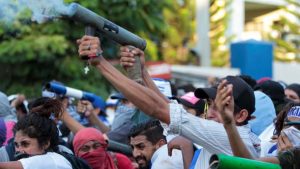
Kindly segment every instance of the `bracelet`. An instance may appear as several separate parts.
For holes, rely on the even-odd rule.
[[[102,57],[103,55],[103,51],[101,50],[102,51],[97,51],[96,53],[96,57]]]
[[[103,52],[104,51],[97,51],[96,54],[88,56],[88,59],[92,59],[102,57],[103,55],[102,56]]]

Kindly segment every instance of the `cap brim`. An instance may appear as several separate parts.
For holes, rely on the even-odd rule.
[[[111,96],[110,98],[113,99],[126,99],[123,94],[119,93],[116,94]]]
[[[197,98],[204,99],[215,99],[217,91],[217,89],[215,88],[199,88],[195,90],[194,94]]]

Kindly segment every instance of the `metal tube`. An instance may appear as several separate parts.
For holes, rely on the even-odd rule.
[[[117,152],[130,156],[132,156],[132,150],[130,146],[122,143],[117,142],[112,140],[108,140],[108,145],[107,150],[110,151]]]
[[[110,21],[98,15],[92,11],[76,3],[72,3],[69,8],[70,8],[70,12],[66,15],[65,16],[70,18],[74,20],[75,21],[94,27],[99,31],[105,36],[109,38],[122,45],[130,45],[138,48],[142,50],[146,49],[146,41],[138,36],[121,27]]]
[[[105,111],[106,104],[104,100],[100,97],[96,95],[93,93],[87,92],[73,88],[61,85],[53,82],[50,82],[45,85],[45,89],[49,91],[69,97],[73,97],[77,99],[81,99],[90,101],[96,109],[96,107],[101,109],[103,111]]]

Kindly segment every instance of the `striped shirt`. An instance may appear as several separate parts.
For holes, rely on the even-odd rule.
[[[209,166],[209,160],[212,154],[221,154],[232,155],[230,143],[225,130],[223,124],[213,121],[199,118],[187,112],[180,104],[174,103],[170,103],[170,125],[166,128],[165,128],[168,132],[168,134],[178,134],[190,140],[194,143],[198,144],[203,147],[202,151],[196,164],[196,168],[203,169],[207,169]],[[256,135],[252,133],[248,124],[243,126],[238,126],[238,131],[240,135],[246,146],[251,153],[255,157],[259,157],[260,151],[260,141]]]

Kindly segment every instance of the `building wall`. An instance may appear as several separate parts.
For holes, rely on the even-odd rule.
[[[273,66],[273,72],[274,80],[281,80],[289,84],[292,83],[299,83],[300,85],[300,64],[295,62],[296,63],[291,63],[275,62]]]

